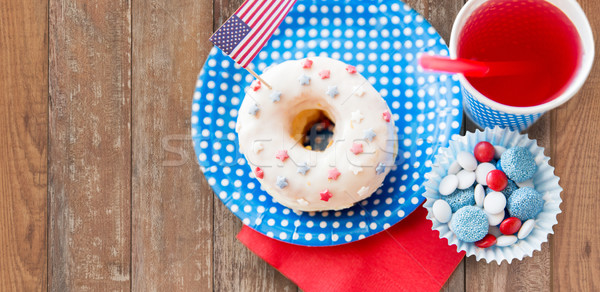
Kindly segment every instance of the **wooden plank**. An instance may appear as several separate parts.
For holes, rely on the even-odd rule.
[[[133,272],[132,291],[212,291],[212,211],[213,195],[197,164],[191,140],[190,117],[193,92],[197,75],[211,47],[207,39],[212,32],[212,2],[192,0],[179,1],[159,0],[133,1],[133,155],[132,258]]]
[[[47,215],[46,211],[47,197],[47,124],[48,120],[47,95],[48,90],[47,69],[48,44],[47,37],[47,3],[41,2],[14,0],[15,1],[0,1],[0,134],[0,208],[0,291],[39,291],[45,289],[47,282],[47,259],[46,238]]]
[[[125,0],[120,0],[97,3],[81,0],[51,0],[49,10],[49,90],[50,94],[49,151],[49,291],[128,290],[130,286],[130,242],[131,150],[130,111],[131,57],[130,3]]]
[[[214,199],[214,206],[214,285],[214,291],[297,291],[297,286],[272,267],[255,255],[235,238],[242,225],[241,221],[226,208],[220,200]],[[220,0],[214,2],[213,30],[215,30],[242,4],[243,0]],[[211,190],[207,188],[201,191],[214,197]]]
[[[600,206],[597,202],[600,191],[598,168],[595,163],[600,157],[598,153],[600,146],[600,117],[598,113],[600,109],[600,65],[597,57],[594,66],[585,86],[573,99],[552,113],[553,141],[553,156],[551,162],[556,168],[555,172],[560,178],[560,185],[565,189],[561,195],[563,202],[560,207],[563,213],[558,216],[559,223],[555,228],[555,234],[552,247],[553,253],[553,287],[558,291],[600,291],[600,237],[596,223],[599,218]],[[600,9],[600,2],[592,0],[580,0],[579,2],[589,18],[592,28],[597,33],[600,29],[600,18],[597,14]],[[600,39],[596,33],[595,40],[596,52],[600,47]]]
[[[551,250],[549,243],[543,243],[541,251],[534,252],[533,257],[526,258],[522,261],[513,261],[510,265],[504,262],[500,265],[493,263],[488,264],[484,261],[476,261],[474,257],[469,257],[466,261],[466,291],[547,291],[551,290]],[[541,117],[532,127],[527,130],[530,138],[537,139],[539,145],[546,148],[545,154],[549,156],[552,152],[550,114]],[[471,121],[467,121],[467,130],[472,131],[476,128]]]

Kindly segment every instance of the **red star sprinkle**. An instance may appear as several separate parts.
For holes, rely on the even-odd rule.
[[[254,172],[255,172],[256,177],[260,179],[262,179],[264,176],[264,172],[260,167],[256,167]]]
[[[276,158],[282,161],[282,162],[286,160],[286,159],[290,157],[289,156],[286,150],[279,150],[278,152],[277,150]]]
[[[357,73],[356,67],[351,65],[348,65],[345,69],[348,73],[353,74]]]
[[[254,91],[256,91],[261,88],[261,82],[258,80],[254,80],[250,86],[250,88]]]
[[[390,122],[391,116],[390,112],[388,111],[384,112],[382,115],[383,119],[387,122]]]
[[[350,151],[356,155],[363,152],[363,145],[359,143],[355,142],[354,142],[350,150]]]
[[[330,170],[329,169],[328,175],[328,179],[335,180],[339,179],[337,178],[342,174],[336,169],[338,168],[334,168]]]
[[[302,67],[305,69],[310,69],[312,67],[313,61],[309,59],[305,59],[302,63]]]
[[[326,79],[330,77],[330,70],[321,70],[323,71],[319,72],[319,75],[321,79]]]
[[[326,202],[330,201],[329,200],[332,196],[332,195],[328,189],[326,189],[320,192],[321,200]]]

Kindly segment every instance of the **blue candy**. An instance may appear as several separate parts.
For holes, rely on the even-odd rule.
[[[501,165],[501,161],[500,159],[495,163],[496,169],[503,171]]]
[[[459,239],[465,242],[475,242],[483,238],[488,234],[489,224],[486,214],[481,208],[473,206],[466,206],[461,208],[455,213],[453,215],[450,223],[450,227],[457,237]]]
[[[505,196],[508,199],[513,192],[519,188],[514,181],[513,181],[509,179],[508,182],[508,183],[505,189],[501,191]],[[494,192],[493,190],[487,187],[486,188],[486,195],[490,193],[490,192]]]
[[[519,218],[523,222],[527,220],[535,218],[538,214],[542,211],[544,204],[543,196],[533,188],[529,187],[524,187],[522,188],[516,189],[508,199],[507,206],[508,211],[511,216]]]
[[[475,205],[474,190],[474,186],[463,190],[459,189],[455,190],[454,192],[447,196],[442,196],[443,201],[444,200],[451,206],[452,212],[455,212],[461,208],[465,206]]]
[[[501,156],[500,163],[502,171],[504,171],[508,178],[516,182],[522,182],[532,178],[536,171],[537,167],[533,156],[526,148],[517,146],[509,149],[504,152]]]

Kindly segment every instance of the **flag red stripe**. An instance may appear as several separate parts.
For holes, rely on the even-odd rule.
[[[245,48],[250,47],[248,51],[253,49],[256,43],[254,40],[256,36],[261,31],[264,35],[263,29],[265,24],[270,25],[273,23],[272,17],[275,12],[280,8],[282,4],[290,0],[285,0],[283,1],[279,1],[276,7],[270,11],[270,13],[267,18],[262,18],[263,21],[260,24],[260,26],[253,28],[252,34],[248,37],[246,42],[239,45],[237,45],[241,48]],[[233,52],[232,57],[235,60],[244,50],[242,49],[237,51]],[[247,54],[247,53],[243,55],[245,56]]]
[[[244,20],[247,24],[249,21],[249,20],[253,19],[258,11],[260,10],[262,10],[260,9],[264,7],[264,5],[260,5],[258,9],[254,9],[250,15],[246,17],[245,18]],[[254,4],[257,5],[258,7],[258,4]],[[252,27],[251,24],[250,26]],[[264,2],[263,0],[262,2]]]
[[[240,19],[244,18],[250,9],[249,9],[252,5],[253,0],[245,0],[243,4],[238,8],[234,14],[237,14]]]
[[[297,0],[289,0],[287,6],[284,10],[280,15],[278,19],[271,23],[267,30],[267,31],[259,41],[258,45],[255,43],[254,47],[245,54],[241,59],[242,60],[241,65],[245,68],[256,56],[259,52],[264,46],[275,30],[281,23],[287,14],[291,9],[296,1]],[[247,58],[248,54],[251,50],[252,52],[249,58]]]
[[[248,20],[247,24],[254,29],[258,21],[258,23],[262,23],[271,19],[269,18],[263,18],[265,14],[269,11],[274,7],[273,2],[269,1],[269,4],[264,5],[263,9],[259,15]],[[276,5],[278,6],[282,2],[278,0],[279,4]]]

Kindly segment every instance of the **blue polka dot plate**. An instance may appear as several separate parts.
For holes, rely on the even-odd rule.
[[[285,61],[319,55],[341,60],[356,67],[380,93],[390,106],[398,130],[399,146],[396,163],[380,188],[372,196],[345,210],[329,212],[297,212],[275,202],[261,187],[239,150],[235,128],[239,106],[253,77],[216,48],[212,49],[198,79],[192,106],[192,135],[197,158],[207,180],[217,196],[245,224],[270,237],[290,243],[309,246],[330,246],[356,241],[382,231],[406,217],[423,202],[423,190],[424,174],[430,171],[433,158],[439,147],[446,146],[451,135],[459,133],[462,116],[461,95],[458,81],[450,75],[424,72],[417,65],[417,54],[422,53],[448,55],[447,47],[435,30],[423,17],[402,2],[390,0],[372,1],[299,0],[267,44],[249,66],[260,73],[268,66]]]

